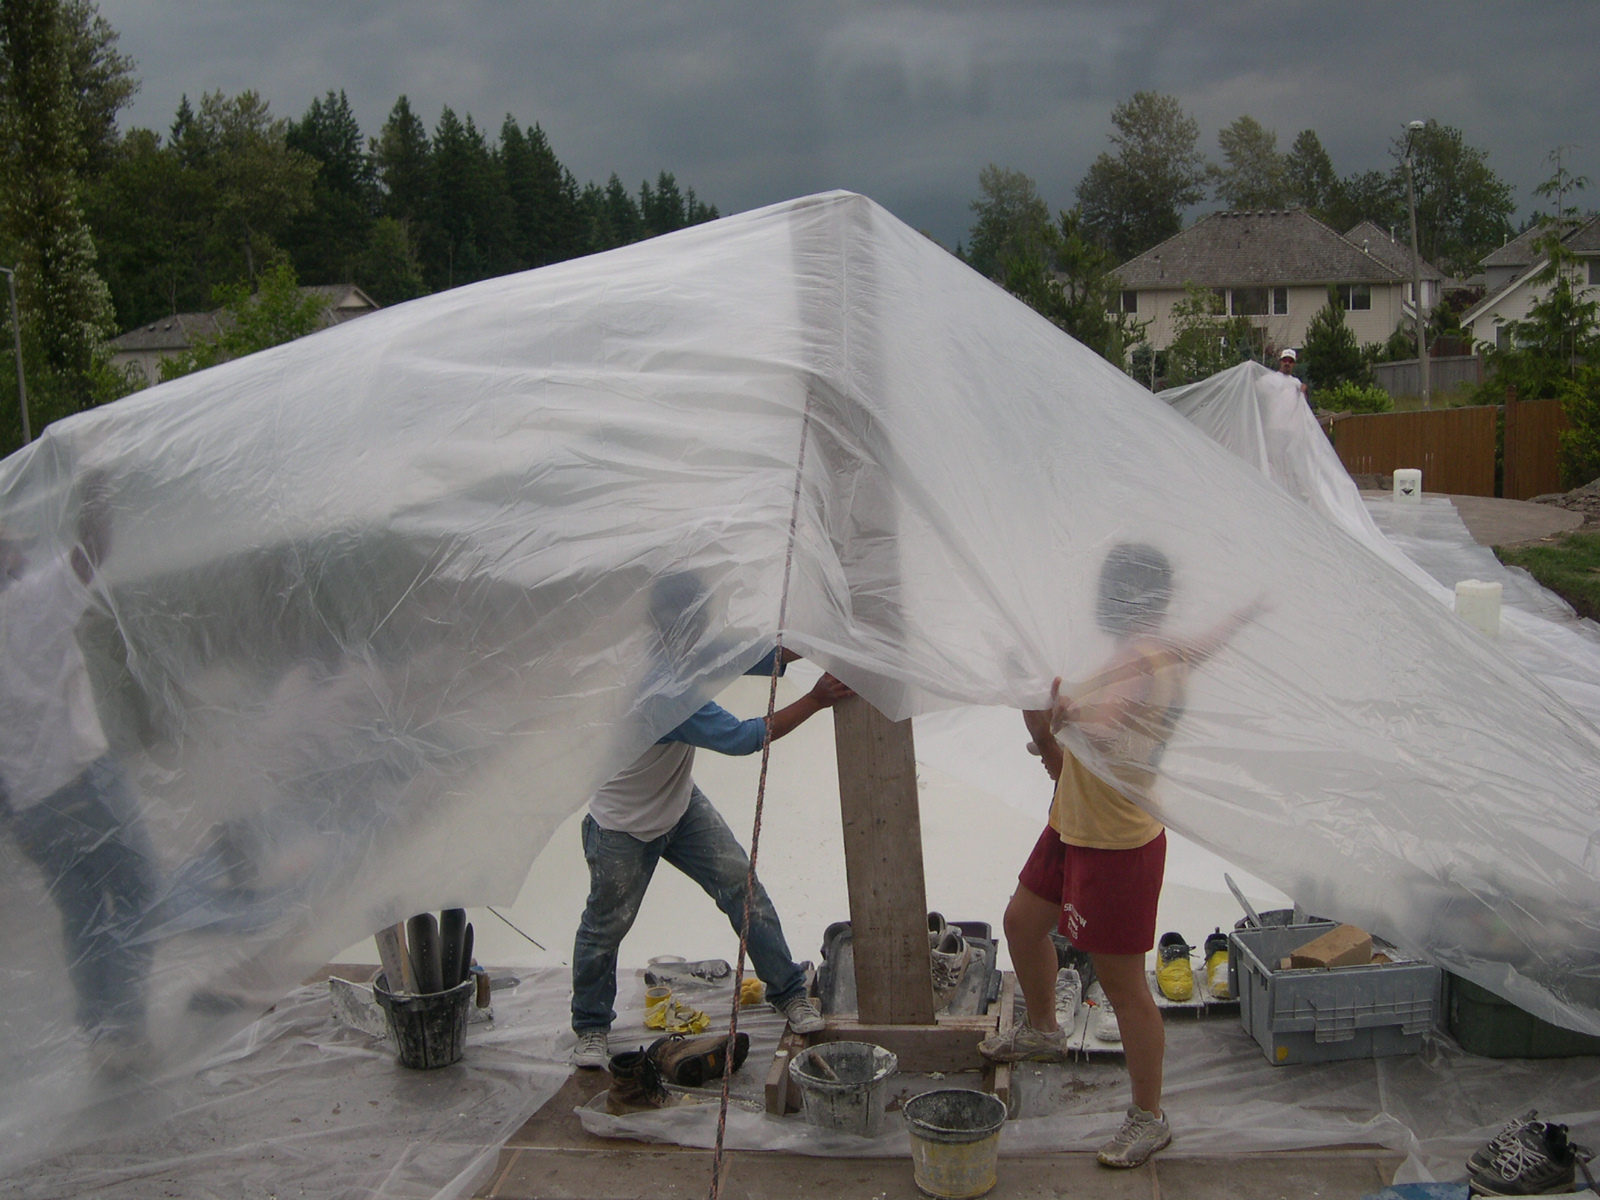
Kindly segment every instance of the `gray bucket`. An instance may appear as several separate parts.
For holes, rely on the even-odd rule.
[[[802,1093],[806,1121],[819,1128],[871,1138],[881,1134],[890,1078],[897,1072],[898,1056],[881,1047],[865,1042],[837,1041],[810,1047],[794,1057],[789,1066],[790,1075]]]
[[[999,1135],[1008,1115],[1005,1104],[992,1094],[968,1089],[941,1089],[920,1094],[904,1103],[902,1111],[910,1135],[915,1182],[921,1191],[940,1200],[967,1200],[987,1194],[996,1184]]]

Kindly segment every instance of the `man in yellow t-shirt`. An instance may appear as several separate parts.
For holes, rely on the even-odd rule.
[[[1160,1103],[1165,1030],[1144,975],[1145,954],[1153,947],[1166,850],[1165,828],[1134,800],[1149,801],[1163,751],[1182,710],[1189,672],[1219,650],[1260,607],[1253,604],[1201,638],[1182,644],[1159,635],[1172,591],[1172,570],[1164,553],[1146,544],[1123,544],[1112,548],[1102,568],[1096,616],[1099,625],[1119,641],[1116,652],[1095,677],[1063,694],[1059,677],[1051,687],[1051,708],[1023,713],[1035,747],[1056,786],[1049,822],[1028,860],[1005,916],[1006,937],[1028,1014],[1019,1024],[984,1041],[981,1052],[994,1061],[1063,1061],[1067,1032],[1055,1024],[1056,953],[1050,935],[1057,928],[1090,957],[1120,1029],[1134,1099],[1121,1131],[1099,1151],[1099,1162],[1112,1167],[1137,1167],[1172,1140]],[[1109,781],[1057,742],[1056,733],[1069,724],[1093,752]]]

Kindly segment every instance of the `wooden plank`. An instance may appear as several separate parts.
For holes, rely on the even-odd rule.
[[[933,1025],[935,1008],[928,941],[922,846],[911,722],[892,722],[858,696],[838,705],[833,709],[859,1016],[866,1024]]]
[[[764,1090],[766,1111],[770,1114],[780,1116],[799,1109],[800,1101],[788,1070],[790,1062],[808,1043],[807,1037],[785,1028],[766,1078]]]
[[[985,1072],[984,1089],[992,1093],[1005,1104],[1011,1116],[1011,1095],[1013,1063],[987,1063]],[[1002,976],[1002,986],[998,1004],[997,1028],[1003,1032],[1015,1022],[1015,1005],[1017,982],[1013,972],[1005,972]]]
[[[841,1018],[829,1020],[828,1028],[816,1036],[816,1041],[863,1041],[883,1047],[898,1055],[900,1071],[919,1073],[934,1071],[948,1072],[981,1069],[984,1064],[977,1048],[979,1043],[995,1031],[994,1017],[963,1019],[926,1025],[864,1023]]]

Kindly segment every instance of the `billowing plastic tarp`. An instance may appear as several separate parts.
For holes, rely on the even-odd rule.
[[[1199,382],[1160,392],[1160,398],[1215,440],[1346,531],[1442,603],[1453,608],[1455,583],[1470,579],[1500,582],[1505,606],[1497,647],[1600,727],[1600,625],[1578,616],[1561,598],[1538,585],[1524,570],[1504,567],[1489,549],[1476,544],[1448,499],[1427,495],[1419,502],[1364,501],[1290,377],[1249,361]]]
[[[89,690],[107,743],[79,791],[126,870],[98,893],[103,921],[74,924],[73,842],[7,837],[0,893],[8,1005],[0,1043],[0,1128],[13,1151],[112,1084],[91,1036],[146,1006],[152,1069],[180,1070],[345,945],[423,908],[510,901],[549,831],[620,767],[763,654],[778,633],[896,718],[962,704],[1042,706],[1053,677],[1088,680],[1124,642],[1097,618],[1102,567],[1134,545],[1158,550],[1171,566],[1171,593],[1155,641],[1179,649],[1232,620],[1231,636],[1189,671],[1158,740],[1064,733],[1075,754],[1173,827],[1324,914],[1363,924],[1563,1023],[1600,1033],[1600,735],[1575,712],[1364,549],[1076,342],[868,200],[837,192],[764,209],[599,256],[462,288],[375,314],[67,420],[0,466],[0,516],[18,585],[49,571],[72,598],[29,617],[72,619]]]

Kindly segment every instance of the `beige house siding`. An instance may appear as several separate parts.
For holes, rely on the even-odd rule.
[[[1531,283],[1524,278],[1498,294],[1489,297],[1467,315],[1466,325],[1471,333],[1474,343],[1485,342],[1496,345],[1500,327],[1508,322],[1525,320],[1534,304],[1545,295],[1548,289],[1544,286]],[[1581,297],[1589,300],[1600,299],[1600,286],[1589,284],[1590,271],[1588,263],[1584,261],[1570,274]],[[1529,274],[1538,273],[1530,269]]]
[[[1327,303],[1327,286],[1318,285],[1288,286],[1288,313],[1250,317],[1257,326],[1265,329],[1268,342],[1276,349],[1302,346],[1310,319]],[[1409,305],[1405,303],[1405,286],[1374,283],[1370,285],[1372,308],[1346,311],[1346,321],[1360,344],[1386,341],[1403,316],[1409,317]],[[1155,349],[1163,350],[1169,347],[1175,335],[1174,306],[1185,298],[1183,289],[1145,289],[1137,292],[1137,311],[1132,314],[1139,321],[1151,321],[1144,335]]]

